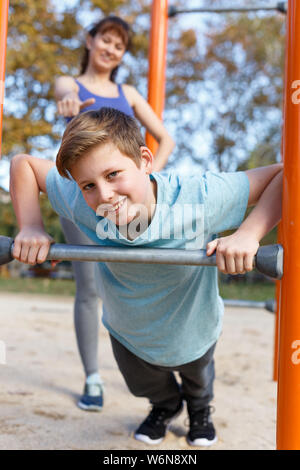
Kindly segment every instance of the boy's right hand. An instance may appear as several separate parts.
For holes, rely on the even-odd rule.
[[[65,117],[73,117],[80,113],[84,108],[91,105],[95,102],[95,98],[90,98],[82,102],[79,98],[78,94],[72,92],[65,95],[63,99],[57,102],[57,106],[58,112],[61,115]]]
[[[21,262],[28,264],[34,265],[38,263],[41,264],[46,260],[48,252],[49,252],[50,246],[54,242],[53,238],[49,235],[41,228],[27,227],[29,228],[24,228],[19,232],[14,241],[13,252],[13,257]]]

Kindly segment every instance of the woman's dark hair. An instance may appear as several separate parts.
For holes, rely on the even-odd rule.
[[[105,33],[106,31],[113,30],[119,34],[123,41],[125,45],[125,50],[129,49],[131,37],[131,32],[130,27],[127,22],[116,16],[108,16],[100,21],[91,28],[88,32],[89,36],[95,37],[97,33]],[[89,57],[89,51],[85,46],[83,57],[81,63],[81,69],[80,73],[84,74],[88,65]],[[116,75],[118,70],[118,66],[112,70],[110,77],[111,81],[115,82]]]

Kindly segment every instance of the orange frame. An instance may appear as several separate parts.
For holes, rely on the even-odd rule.
[[[280,315],[277,338],[277,327],[275,339],[274,378],[277,378],[277,358],[278,360],[278,392],[277,415],[277,449],[300,449],[300,298],[300,246],[298,234],[300,235],[300,109],[300,101],[295,103],[292,98],[296,87],[300,86],[300,61],[297,56],[300,50],[300,0],[289,0],[287,19],[287,52],[285,78],[284,119],[282,149],[284,165],[283,209],[282,222],[280,226],[280,238],[284,247],[284,274],[281,286],[277,283],[277,302]],[[165,68],[167,25],[167,0],[154,0],[152,6],[152,24],[150,44],[149,67],[149,103],[157,114],[161,118],[164,105],[165,93]],[[152,138],[147,135],[147,143],[152,150],[156,148]],[[278,338],[278,355],[277,352],[277,340]]]
[[[0,159],[1,157],[2,131],[3,119],[3,110],[5,82],[5,74],[6,52],[7,33],[8,25],[8,18],[9,0],[0,0]]]
[[[300,77],[300,62],[299,58],[300,42],[300,0],[289,0],[287,20],[286,53],[286,67],[284,112],[283,150],[284,172],[282,227],[281,233],[284,250],[284,274],[281,284],[281,292],[279,332],[278,397],[277,410],[277,449],[282,450],[300,450],[300,444],[300,307],[300,245],[299,241],[300,229],[300,103],[299,95]]]
[[[166,79],[165,75],[166,65],[168,17],[168,0],[153,0],[152,4],[151,25],[150,39],[149,58],[148,83],[148,101],[154,111],[161,120],[162,118],[165,100],[165,85]],[[146,143],[154,155],[158,146],[158,145],[155,139],[148,133],[146,133]]]

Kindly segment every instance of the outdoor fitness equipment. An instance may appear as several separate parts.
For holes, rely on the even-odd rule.
[[[238,7],[216,8],[204,8],[182,9],[178,9],[174,6],[170,6],[168,13],[168,17],[173,17],[178,14],[187,13],[232,13],[230,12],[237,13],[246,13],[264,11],[277,11],[283,13],[287,13],[287,1],[281,1],[270,5],[261,5],[245,7],[245,6]]]
[[[92,261],[103,262],[117,262],[130,263],[153,264],[216,266],[216,255],[206,256],[206,250],[188,250],[166,249],[134,248],[81,245],[55,244],[51,244],[46,260]],[[283,249],[281,245],[269,245],[260,247],[255,257],[255,267],[262,273],[270,277],[277,279],[281,279],[283,274]],[[0,265],[6,264],[13,260],[12,252],[14,239],[0,235]]]

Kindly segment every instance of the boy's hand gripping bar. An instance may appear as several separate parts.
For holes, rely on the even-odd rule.
[[[216,255],[207,256],[205,250],[191,250],[136,248],[98,246],[88,245],[51,244],[46,260],[92,261],[101,262],[116,262],[150,264],[189,265],[216,266]],[[259,248],[255,257],[254,267],[263,274],[275,279],[281,279],[283,275],[283,247],[279,244],[263,246]],[[14,239],[0,235],[0,265],[6,264],[13,260],[12,252]]]

